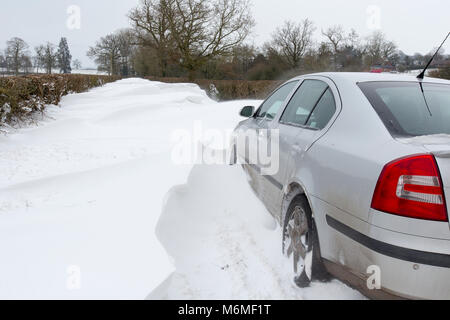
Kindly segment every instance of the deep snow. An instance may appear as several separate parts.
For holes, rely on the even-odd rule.
[[[174,187],[169,193],[156,233],[170,256],[174,258],[176,272],[147,298],[152,299],[311,299],[361,299],[362,295],[335,280],[330,283],[313,283],[310,288],[301,290],[295,286],[292,277],[292,263],[281,255],[281,230],[259,200],[254,196],[249,187],[245,176],[240,167],[196,165],[191,172],[187,184]]]
[[[60,107],[49,107],[46,117],[37,127],[29,127],[0,138],[0,298],[83,299],[204,298],[242,299],[361,298],[360,294],[337,281],[327,284],[313,284],[312,288],[301,290],[295,288],[288,276],[290,264],[280,256],[280,229],[248,187],[244,173],[238,167],[180,164],[173,162],[174,132],[193,132],[200,122],[203,129],[219,129],[222,133],[233,128],[239,120],[238,111],[243,105],[259,102],[241,102],[215,103],[194,84],[165,84],[138,79],[127,79],[85,93],[65,96]],[[190,140],[192,146],[205,139],[200,136]],[[225,140],[213,143],[218,149],[226,144]]]

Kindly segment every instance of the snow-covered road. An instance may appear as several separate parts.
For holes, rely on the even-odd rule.
[[[38,126],[18,130],[0,139],[0,298],[114,299],[175,298],[271,299],[328,298],[361,298],[360,294],[337,281],[327,284],[315,284],[307,290],[296,289],[287,275],[289,263],[282,258],[280,252],[280,231],[247,185],[244,173],[237,167],[196,165],[192,163],[174,164],[173,150],[176,144],[174,132],[194,132],[200,123],[204,130],[215,129],[225,133],[239,122],[238,111],[245,102],[215,103],[194,84],[164,84],[138,79],[127,79],[84,93],[64,97],[60,107],[50,107],[46,117]],[[189,141],[194,145],[202,139],[201,135]]]

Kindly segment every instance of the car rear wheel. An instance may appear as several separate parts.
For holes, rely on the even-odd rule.
[[[304,288],[309,286],[312,280],[326,281],[330,278],[324,266],[321,258],[319,242],[315,224],[312,218],[311,210],[305,195],[299,195],[293,200],[288,209],[284,223],[283,240],[283,253],[292,261],[293,265],[294,280],[297,286]]]

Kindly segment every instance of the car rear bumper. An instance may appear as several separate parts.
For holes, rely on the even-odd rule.
[[[436,239],[415,236],[388,230],[370,225],[368,235],[359,232],[327,215],[327,224],[337,232],[360,245],[359,251],[368,267],[375,266],[380,270],[381,290],[391,295],[409,299],[450,299],[450,240]],[[381,296],[367,288],[366,282],[368,274],[356,275],[361,279],[364,293],[370,296]]]

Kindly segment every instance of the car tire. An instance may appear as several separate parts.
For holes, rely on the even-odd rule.
[[[317,280],[323,282],[330,280],[330,276],[326,270],[321,257],[320,246],[316,225],[312,217],[312,212],[307,199],[304,195],[299,195],[293,199],[286,213],[283,229],[283,254],[292,260],[293,264],[294,280],[297,286],[301,288],[308,287],[313,280]]]

